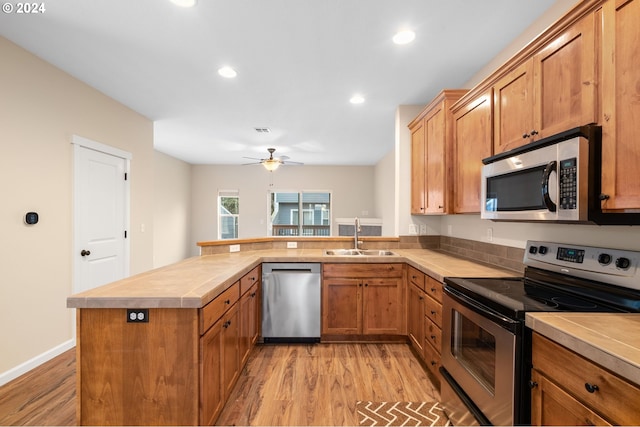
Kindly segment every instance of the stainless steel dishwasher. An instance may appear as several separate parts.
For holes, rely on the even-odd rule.
[[[262,335],[264,343],[289,342],[319,342],[320,338],[321,312],[321,263],[264,263],[262,267],[263,275],[262,289],[263,293],[262,308]]]

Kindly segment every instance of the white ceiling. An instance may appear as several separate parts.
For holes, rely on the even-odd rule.
[[[0,35],[5,37],[154,121],[155,149],[193,164],[245,164],[243,156],[267,158],[267,147],[276,147],[276,153],[311,165],[374,165],[393,148],[395,112],[398,105],[427,103],[443,88],[459,88],[556,1],[550,0],[200,0],[195,8],[182,9],[165,0],[48,0],[45,13],[28,15],[0,13]],[[403,26],[415,30],[417,40],[406,46],[393,45],[390,37]],[[238,77],[230,81],[217,75],[217,69],[226,64],[236,68]],[[351,105],[348,99],[357,92],[367,98],[365,104]],[[269,127],[272,133],[256,133],[254,127]]]

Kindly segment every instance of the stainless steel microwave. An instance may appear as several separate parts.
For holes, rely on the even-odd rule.
[[[567,131],[488,158],[483,160],[481,194],[481,218],[502,221],[592,222],[598,224],[639,224],[640,214],[603,213],[600,206],[601,184],[601,127],[589,125]]]

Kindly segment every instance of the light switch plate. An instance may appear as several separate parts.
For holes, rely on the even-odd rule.
[[[287,242],[287,248],[297,248],[297,242]]]
[[[239,252],[240,250],[240,246],[239,244],[229,245],[229,251],[232,252]]]

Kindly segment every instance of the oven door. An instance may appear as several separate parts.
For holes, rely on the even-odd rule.
[[[520,322],[508,318],[470,299],[456,290],[445,287],[443,306],[442,366],[466,396],[460,397],[470,399],[491,424],[498,425],[514,425],[516,393],[515,386],[517,333],[521,327]]]

